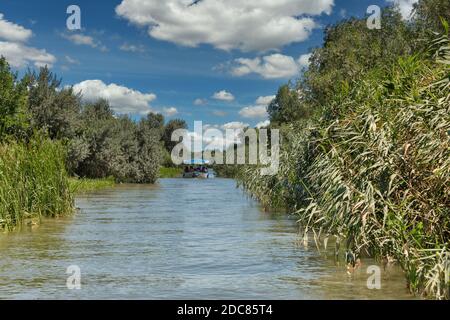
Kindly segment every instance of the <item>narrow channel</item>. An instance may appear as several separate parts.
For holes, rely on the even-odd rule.
[[[235,181],[226,179],[195,180],[191,179],[162,179],[155,186],[126,185],[91,193],[77,198],[76,203],[81,210],[74,217],[46,220],[37,228],[28,227],[23,230],[0,236],[0,299],[247,299],[410,299],[404,276],[396,266],[382,268],[382,286],[380,290],[370,290],[367,286],[367,267],[376,262],[365,259],[360,269],[349,275],[346,268],[334,260],[331,252],[320,252],[312,239],[305,245],[299,238],[295,218],[283,214],[266,212],[235,185]],[[81,273],[81,290],[69,290],[66,285],[68,266],[79,266]]]

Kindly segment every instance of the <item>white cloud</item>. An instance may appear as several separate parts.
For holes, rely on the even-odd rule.
[[[28,41],[31,36],[33,35],[32,31],[21,26],[8,21],[4,19],[4,14],[0,13],[0,38],[7,41],[18,42],[24,42]]]
[[[277,97],[274,95],[270,95],[272,96],[262,96],[258,98],[257,97],[256,104],[258,105],[262,105],[267,106]]]
[[[310,59],[312,55],[313,54],[302,54],[297,61],[299,65],[301,68],[305,68],[309,67],[310,63]]]
[[[150,103],[156,99],[156,95],[151,93],[145,93],[112,83],[107,85],[102,80],[86,80],[73,86],[75,92],[81,92],[83,101],[86,102],[94,102],[99,99],[104,99],[108,100],[113,110],[119,114],[137,114],[144,115],[152,111]]]
[[[267,116],[267,107],[265,106],[248,106],[250,107],[246,107],[240,110],[239,114],[243,117],[246,118],[266,118]]]
[[[273,101],[271,100],[275,99],[275,96],[262,96],[258,98],[257,98],[254,106],[249,106],[241,109],[239,113],[242,117],[247,118],[267,118],[268,116],[267,109],[268,105]]]
[[[402,16],[405,20],[409,20],[411,17],[412,12],[413,10],[414,4],[418,2],[418,0],[387,0],[387,2],[392,3],[398,6],[399,9]]]
[[[259,122],[256,126],[256,128],[258,128],[259,129],[268,127],[270,124],[270,120],[264,120],[266,121]]]
[[[4,19],[4,15],[0,13],[0,40],[2,39],[6,41],[0,41],[0,56],[4,56],[13,67],[20,68],[28,66],[30,63],[37,67],[42,67],[46,65],[50,67],[56,62],[56,57],[49,53],[45,50],[27,46],[25,43],[33,34],[31,30],[26,29],[21,26],[8,21]]]
[[[119,49],[123,51],[137,53],[142,53],[146,51],[144,46],[142,45],[134,45],[126,43],[125,43],[121,45]]]
[[[198,106],[202,106],[207,104],[209,102],[205,99],[199,98],[194,100],[194,105]]]
[[[42,67],[46,65],[50,67],[56,62],[56,58],[51,54],[47,52],[43,49],[38,49],[31,47],[29,47],[21,43],[6,42],[0,41],[0,56],[4,56],[7,60],[13,67],[20,68],[27,66],[30,63],[37,67]]]
[[[238,130],[244,130],[251,126],[247,123],[241,122],[232,122],[226,123],[222,125],[217,125],[203,124],[201,132],[188,132],[188,137],[190,141],[183,140],[186,147],[192,151],[199,152],[203,150],[224,150],[228,148],[232,145],[236,143],[241,145],[241,138],[240,133],[243,132]],[[228,129],[234,130],[232,137],[226,135],[226,130]],[[201,144],[202,148],[198,149],[194,149],[194,143]]]
[[[79,61],[67,55],[65,57],[66,61],[70,64],[79,64]]]
[[[167,41],[186,46],[194,47],[200,44],[210,44],[216,48],[224,50],[239,49],[245,51],[264,51],[272,49],[277,49],[288,44],[305,41],[317,25],[312,17],[304,17],[331,13],[335,0],[280,0],[276,1],[262,0],[217,0],[213,1],[207,0],[196,1],[192,0],[124,0],[116,8],[117,15],[139,26],[148,27],[149,35],[157,39]]]
[[[174,107],[169,107],[171,108],[163,108],[163,112],[165,115],[170,117],[175,115],[178,114],[178,110]]]
[[[290,78],[296,76],[301,69],[305,68],[309,65],[309,61],[310,54],[306,54],[299,57],[296,61],[293,57],[280,54],[279,53],[261,57],[257,57],[253,59],[242,58],[236,59],[230,71],[232,75],[239,77],[254,73],[259,75],[266,79]]]
[[[211,97],[214,99],[222,101],[227,101],[229,102],[235,100],[235,97],[230,93],[225,90],[221,90],[221,91],[214,93],[215,94]]]
[[[106,46],[105,46],[99,41],[93,38],[92,36],[80,34],[76,33],[77,34],[72,34],[62,33],[61,36],[66,39],[77,45],[83,45],[98,49],[103,52],[109,51],[108,50]]]
[[[242,129],[242,130],[248,127],[249,127],[249,125],[248,123],[240,122],[228,122],[230,123],[223,124],[221,127],[222,130],[232,129],[235,130]]]

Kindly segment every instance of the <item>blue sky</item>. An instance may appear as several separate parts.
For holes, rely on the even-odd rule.
[[[271,19],[249,19],[243,13],[237,0],[217,0],[226,3],[226,10],[214,7],[215,0],[203,0],[191,7],[188,0],[172,0],[168,1],[182,6],[183,12],[170,12],[164,1],[148,0],[78,1],[46,0],[41,1],[1,0],[0,5],[0,53],[13,61],[14,68],[20,72],[48,62],[58,76],[62,77],[64,85],[75,85],[93,99],[98,95],[112,94],[115,111],[125,113],[134,113],[134,117],[144,114],[147,109],[164,113],[169,118],[184,118],[192,127],[194,119],[218,126],[232,122],[243,122],[253,126],[267,119],[261,110],[280,85],[298,77],[300,68],[307,67],[307,55],[312,48],[322,45],[323,29],[326,25],[351,16],[364,16],[368,6],[373,4],[385,6],[390,0],[317,0],[311,1],[293,0],[274,0],[271,8],[266,9],[278,16],[273,25],[280,28],[280,34],[270,34],[266,29]],[[81,8],[82,31],[69,31],[66,27],[66,8],[74,3]],[[291,28],[296,23],[288,13],[289,9],[306,27],[304,35]],[[399,0],[401,6],[408,5],[413,0]],[[228,22],[229,13],[236,13],[233,22]],[[268,13],[260,10],[260,17]],[[250,5],[259,1],[249,1]]]

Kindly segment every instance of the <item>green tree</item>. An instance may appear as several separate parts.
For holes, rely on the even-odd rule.
[[[5,136],[12,134],[18,136],[22,136],[26,129],[27,125],[26,107],[27,99],[26,88],[20,84],[17,83],[17,75],[12,73],[9,65],[5,58],[1,57],[0,60],[0,139],[4,139]]]
[[[324,46],[313,51],[309,68],[301,84],[306,88],[307,100],[318,106],[322,106],[337,95],[345,94],[352,85],[357,83],[366,72],[378,66],[385,66],[393,63],[399,56],[412,53],[410,44],[411,34],[398,11],[391,6],[382,10],[382,28],[378,30],[370,30],[366,25],[366,19],[360,19],[352,18],[328,27],[325,32]]]
[[[419,38],[422,36],[425,36],[426,32],[436,32],[440,33],[444,31],[442,20],[450,22],[450,1],[446,0],[421,0],[415,4],[414,9],[414,14],[413,18],[414,26],[415,31]]]
[[[77,127],[81,104],[79,95],[74,94],[72,88],[60,88],[61,84],[61,80],[46,67],[40,69],[38,73],[29,71],[22,81],[28,86],[29,96],[29,109],[31,116],[31,124],[34,129],[45,129],[51,139],[73,138]]]
[[[269,104],[268,109],[269,116],[272,124],[274,125],[286,123],[306,118],[309,116],[310,112],[307,106],[302,99],[301,91],[294,89],[293,90],[289,84],[280,87],[277,94],[275,99]]]
[[[178,143],[171,140],[173,132],[179,129],[188,129],[188,125],[187,125],[186,121],[185,121],[181,119],[173,119],[175,120],[171,120],[165,125],[164,130],[163,136],[162,138],[164,143],[165,149],[170,153],[173,149]]]

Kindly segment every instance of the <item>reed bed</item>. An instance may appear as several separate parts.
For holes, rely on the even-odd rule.
[[[26,222],[38,223],[42,217],[56,217],[73,213],[74,203],[69,188],[68,177],[65,166],[65,152],[63,146],[59,143],[44,139],[36,139],[26,144],[15,142],[0,144],[0,230],[11,230]]]
[[[247,167],[239,174],[240,184],[267,207],[283,207],[297,215],[306,235],[313,231],[317,245],[326,245],[330,237],[336,237],[338,247],[342,242],[347,252],[357,256],[368,255],[387,261],[396,261],[404,270],[411,292],[437,299],[450,299],[450,56],[449,40],[447,34],[433,43],[435,53],[431,59],[425,54],[398,58],[398,64],[371,71],[363,81],[346,90],[336,101],[331,101],[328,108],[338,107],[333,113],[340,115],[335,119],[329,120],[325,117],[308,123],[292,124],[284,130],[280,172],[274,177],[263,177],[258,175],[257,168]]]

